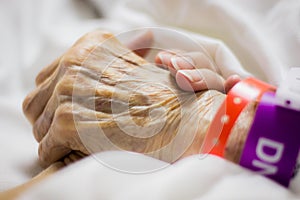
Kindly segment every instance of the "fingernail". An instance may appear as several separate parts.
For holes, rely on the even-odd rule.
[[[159,55],[158,53],[158,56],[160,60],[162,65],[164,65],[164,56],[161,52]]]
[[[172,57],[171,59],[171,63],[174,68],[174,69],[179,70],[181,69],[179,68],[177,63],[178,59],[178,57]]]
[[[230,78],[234,80],[240,80],[241,79],[239,75],[235,74],[233,76],[232,74]]]
[[[191,82],[195,82],[195,81],[192,75],[190,73],[189,74],[187,70],[180,70],[177,72],[183,75],[183,76]]]
[[[170,55],[162,53],[161,52],[158,56],[161,61],[161,63],[163,66],[163,67],[167,68],[168,66],[168,60],[167,62],[168,57],[172,57]]]
[[[194,67],[194,63],[192,59],[193,58],[187,57],[172,57],[171,60],[172,66],[175,67],[173,68],[177,70],[184,69],[193,69]]]

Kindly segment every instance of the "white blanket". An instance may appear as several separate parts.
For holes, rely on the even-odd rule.
[[[230,0],[226,1],[208,0],[191,1],[183,0],[138,0],[115,1],[93,0],[88,1],[54,0],[45,1],[27,0],[0,1],[0,23],[2,27],[0,34],[0,57],[0,149],[0,190],[4,190],[25,182],[42,170],[37,163],[37,144],[32,136],[30,125],[22,115],[21,104],[25,96],[34,86],[34,79],[39,70],[61,54],[77,39],[85,33],[96,28],[101,28],[117,34],[135,28],[149,26],[174,28],[222,40],[232,51],[247,70],[260,78],[275,84],[279,82],[288,68],[300,65],[300,2],[296,0]],[[100,164],[99,159],[89,158],[65,169],[56,176],[29,191],[22,199],[177,199],[294,199],[300,198],[300,180],[294,180],[288,190],[269,180],[224,160],[211,156],[201,160],[197,155],[155,172],[137,175],[117,171]],[[133,170],[149,168],[165,165],[163,162],[140,155],[117,152],[109,152],[98,155],[106,163],[115,164],[117,168]],[[154,36],[161,47],[169,48],[168,44],[174,42],[159,38],[159,34]]]

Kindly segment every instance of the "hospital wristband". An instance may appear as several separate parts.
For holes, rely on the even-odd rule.
[[[299,155],[300,141],[300,127],[298,123],[300,122],[300,67],[295,67],[289,69],[280,84],[275,94],[265,94],[261,102],[258,106],[257,112],[246,141],[244,147],[240,160],[240,165],[246,167],[270,178],[285,186],[289,185],[290,181],[294,174],[295,166]]]
[[[234,125],[237,119],[244,108],[252,101],[258,101],[263,94],[267,91],[275,91],[275,87],[254,78],[248,78],[236,84],[229,92],[226,98],[218,110],[208,130],[201,148],[200,153],[207,153],[212,154],[223,157],[226,144],[227,140]]]
[[[246,140],[240,161],[240,165],[266,176],[285,186],[288,186],[294,170],[299,152],[300,138],[300,112],[282,107],[278,106],[276,102],[275,93],[268,93],[270,92],[264,94],[258,106],[255,117]]]

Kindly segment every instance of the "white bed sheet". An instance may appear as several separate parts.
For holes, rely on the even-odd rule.
[[[197,34],[202,34],[221,39],[231,49],[248,71],[263,79],[275,84],[279,82],[287,68],[299,65],[300,61],[300,2],[296,0],[283,1],[269,0],[241,0],[219,1],[208,0],[198,1],[170,0],[134,1],[130,0],[122,1],[106,1],[92,0],[93,10],[82,1],[60,0],[39,1],[35,0],[12,0],[8,1],[0,1],[0,23],[2,27],[0,34],[0,139],[0,156],[1,160],[0,171],[0,190],[4,190],[25,182],[42,170],[37,163],[37,145],[31,133],[31,127],[23,116],[21,108],[22,101],[27,93],[34,87],[34,78],[40,69],[62,53],[78,38],[85,33],[96,28],[101,28],[117,33],[141,26],[162,26],[175,27],[193,32]],[[40,194],[51,199],[56,195],[56,199],[69,197],[89,199],[88,197],[98,197],[98,199],[138,199],[142,198],[155,199],[285,199],[300,198],[300,180],[296,180],[291,184],[291,189],[287,190],[268,180],[223,160],[211,156],[201,160],[194,156],[158,172],[138,176],[120,173],[100,165],[95,159],[89,158],[61,172],[57,181],[53,179],[28,193],[23,199],[40,199]],[[117,152],[111,152],[99,155],[114,160],[124,157],[120,165],[129,163],[130,155]],[[137,163],[149,162],[153,165],[161,164],[157,160],[134,154],[141,161]],[[102,13],[102,18],[97,18],[96,13]]]

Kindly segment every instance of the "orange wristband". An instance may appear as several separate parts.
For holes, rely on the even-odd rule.
[[[267,91],[274,91],[277,89],[273,86],[253,78],[248,78],[236,84],[228,93],[226,98],[220,107],[215,116],[209,128],[203,143],[200,153],[208,153],[224,157],[224,151],[227,140],[232,128],[241,112],[250,102],[254,100],[259,101],[262,95]]]

